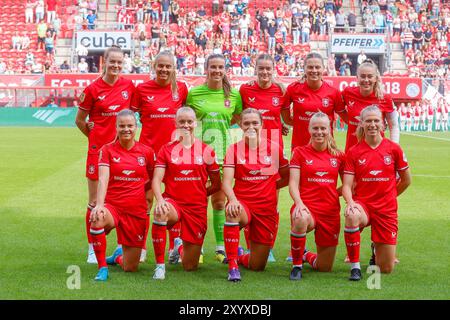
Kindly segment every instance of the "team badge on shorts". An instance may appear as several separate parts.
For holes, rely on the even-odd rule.
[[[95,172],[95,165],[91,164],[90,164],[88,168],[88,173],[90,174],[94,174]]]
[[[138,164],[141,166],[145,166],[145,157],[137,157]]]
[[[384,162],[386,165],[390,165],[392,162],[391,156],[390,155],[386,155],[385,157],[384,155]]]
[[[128,91],[122,91],[122,97],[126,100],[128,100],[129,95],[128,97]]]
[[[227,108],[229,108],[231,105],[230,99],[229,101],[228,99],[224,101],[224,106]]]
[[[336,166],[337,168],[337,159],[335,158],[330,158],[330,162],[331,166],[335,168]]]
[[[330,102],[328,98],[324,98],[323,97],[322,102],[323,107],[327,107],[329,106],[329,102]]]
[[[278,106],[280,101],[278,97],[274,97],[273,96],[272,101],[273,106]]]

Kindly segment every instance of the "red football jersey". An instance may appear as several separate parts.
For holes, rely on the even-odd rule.
[[[208,202],[206,185],[208,178],[208,173],[218,171],[220,169],[215,159],[215,154],[213,149],[199,140],[195,139],[194,144],[189,148],[185,148],[182,144],[177,141],[173,141],[166,144],[161,148],[158,154],[155,167],[165,168],[165,173],[163,181],[165,185],[165,190],[163,196],[172,199],[182,206],[187,206],[195,211],[202,212],[207,209]]]
[[[383,117],[383,122],[387,114],[394,111],[392,99],[390,95],[386,94],[384,95],[384,99],[381,100],[376,97],[374,93],[366,97],[362,96],[358,87],[346,87],[342,93],[348,117],[348,126],[346,142],[346,153],[353,145],[357,144],[356,129],[359,123],[360,118],[360,114],[363,109],[371,105],[375,105],[381,110]]]
[[[252,85],[246,84],[242,84],[240,88],[240,93],[243,104],[243,109],[252,108],[259,110],[262,115],[263,121],[263,129],[266,129],[265,133],[267,133],[266,137],[270,140],[283,146],[282,134],[281,113],[281,109],[289,109],[289,106],[285,106],[285,97],[281,89],[278,85],[274,84],[270,87],[263,90],[255,80]]]
[[[155,162],[155,156],[154,152],[151,148],[136,141],[134,146],[129,150],[124,149],[118,140],[101,147],[98,166],[108,166],[110,171],[108,187],[106,195],[105,202],[123,209],[130,214],[140,217],[145,218],[148,210],[145,193],[145,184],[151,180],[153,176],[153,170]]]
[[[338,156],[334,156],[327,151],[329,150],[319,151],[315,150],[310,143],[308,145],[300,147],[296,147],[293,152],[292,158],[290,164],[290,168],[300,169],[300,192],[301,198],[305,205],[313,212],[317,214],[332,215],[340,211],[339,195],[337,191],[338,176],[344,172],[345,157],[344,153]]]
[[[157,154],[163,145],[171,141],[172,135],[175,129],[175,116],[178,109],[185,103],[188,92],[187,85],[183,82],[177,82],[178,90],[178,95],[173,96],[170,84],[164,87],[159,86],[155,80],[150,80],[137,86],[135,95],[131,104],[131,109],[139,113],[142,126],[142,130],[140,136],[139,141],[151,147]]]
[[[297,81],[290,84],[287,89],[286,96],[287,105],[293,104],[293,118],[292,151],[295,147],[307,145],[310,141],[310,135],[308,129],[310,117],[319,110],[328,115],[331,124],[333,124],[334,118],[334,114],[343,112],[345,110],[341,94],[338,89],[334,88],[324,81],[322,85],[318,90],[313,90],[309,88],[306,82],[302,83]]]
[[[89,133],[89,153],[98,153],[102,146],[113,141],[116,136],[116,116],[121,110],[129,108],[135,91],[133,81],[120,77],[113,86],[108,84],[100,77],[90,84],[83,92],[80,97],[80,104],[79,108],[85,111],[89,112],[89,121],[94,122],[94,126]]]
[[[377,148],[373,149],[363,140],[349,150],[346,159],[344,174],[354,174],[356,185],[353,198],[360,201],[378,214],[396,215],[397,207],[396,172],[405,170],[409,167],[404,153],[399,145],[385,137]]]
[[[279,168],[288,166],[288,161],[284,155],[283,151],[279,145],[268,140],[262,141],[258,149],[250,150],[243,140],[239,142],[231,145],[228,149],[223,166],[226,167],[231,167],[235,169],[234,177],[235,179],[234,191],[237,198],[250,206],[260,215],[268,215],[273,214],[273,210],[277,205],[276,181],[280,179]]]

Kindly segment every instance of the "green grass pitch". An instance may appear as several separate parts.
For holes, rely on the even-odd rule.
[[[413,176],[412,186],[399,198],[399,232],[398,255],[400,262],[392,275],[381,275],[381,289],[368,290],[366,269],[370,253],[370,230],[363,231],[361,257],[364,279],[357,283],[348,282],[349,266],[343,262],[345,251],[342,229],[333,273],[315,273],[306,264],[303,281],[291,283],[288,278],[291,266],[285,260],[290,245],[288,212],[292,203],[286,187],[280,192],[280,227],[274,251],[277,262],[268,264],[265,271],[257,273],[241,269],[243,281],[237,284],[226,282],[227,266],[214,261],[214,238],[211,223],[206,237],[204,263],[197,272],[185,273],[179,265],[167,265],[166,281],[156,281],[152,279],[154,264],[151,240],[147,241],[149,252],[148,261],[142,264],[137,274],[124,273],[119,267],[110,267],[110,279],[105,283],[96,283],[93,279],[96,273],[96,266],[86,264],[87,246],[84,225],[84,216],[87,197],[87,189],[84,173],[86,141],[76,128],[0,128],[1,143],[0,148],[0,217],[1,221],[0,244],[0,299],[297,299],[450,299],[449,267],[450,165],[450,133],[418,133],[424,137],[402,134],[401,143],[408,157]],[[66,273],[70,266],[79,266],[81,274],[80,289],[68,289],[67,282],[72,273]],[[108,255],[116,247],[115,231],[108,238]],[[313,234],[309,233],[307,247],[314,250]],[[344,133],[337,133],[338,145],[343,147]]]

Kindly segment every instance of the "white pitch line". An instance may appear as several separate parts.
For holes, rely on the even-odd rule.
[[[403,135],[407,135],[419,137],[433,139],[437,140],[446,141],[450,142],[450,139],[444,138],[434,137],[430,136],[418,135],[420,134],[406,133],[402,132],[401,134]]]
[[[432,175],[416,174],[411,175],[414,177],[420,177],[433,178],[446,179],[450,179],[450,176],[442,176]]]

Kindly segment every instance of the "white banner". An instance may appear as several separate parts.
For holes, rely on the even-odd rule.
[[[120,46],[124,50],[130,50],[132,42],[132,32],[122,31],[81,31],[77,32],[76,41],[77,48],[81,44],[85,46],[89,51],[103,51],[112,45],[116,45]]]
[[[351,34],[332,34],[332,53],[349,53],[347,54],[360,53],[362,49],[367,54],[383,54],[386,49],[386,43],[384,34],[357,34],[359,35]]]

